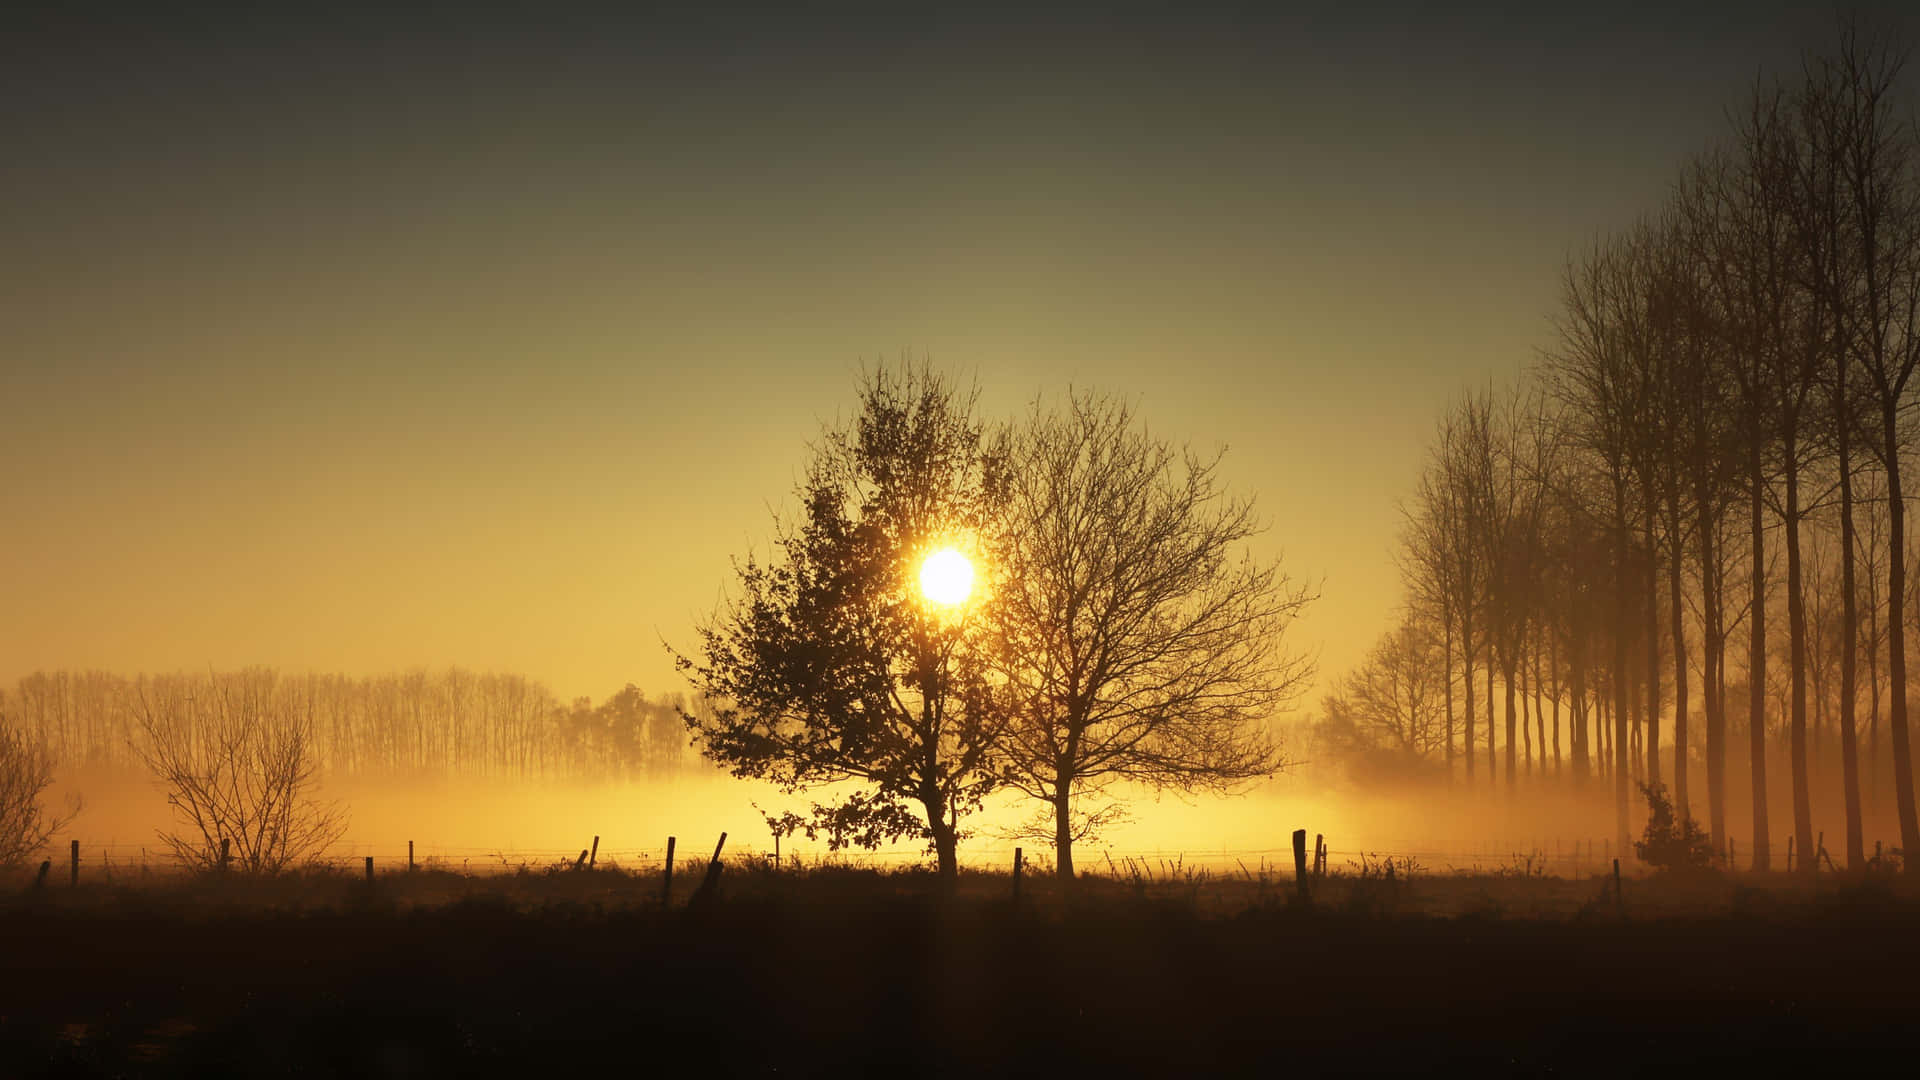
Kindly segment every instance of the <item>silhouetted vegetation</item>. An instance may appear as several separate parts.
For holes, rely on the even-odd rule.
[[[891,841],[910,836],[927,838],[946,877],[956,874],[960,822],[996,785],[990,754],[1008,715],[1008,699],[993,688],[986,626],[970,602],[943,611],[918,592],[922,561],[942,547],[979,547],[993,528],[1005,481],[968,398],[926,365],[876,370],[862,385],[858,418],[845,428],[829,431],[817,447],[800,492],[802,516],[780,526],[777,559],[764,565],[750,558],[738,567],[740,594],[700,630],[700,653],[675,659],[712,707],[686,718],[704,753],[742,777],[769,779],[792,791],[851,779],[867,786],[858,796],[816,810],[816,827],[840,840]]]
[[[1761,79],[1732,115],[1731,131],[1677,174],[1670,202],[1571,260],[1564,275],[1558,342],[1514,389],[1467,393],[1440,421],[1429,465],[1405,511],[1406,619],[1327,700],[1316,728],[1361,777],[1394,783],[1427,762],[1468,783],[1610,785],[1618,846],[1627,846],[1631,786],[1671,782],[1676,817],[1704,802],[1710,847],[1728,850],[1728,749],[1743,742],[1748,754],[1752,866],[1770,867],[1769,757],[1784,755],[1798,851],[1816,848],[1812,770],[1837,750],[1848,867],[1864,866],[1863,778],[1889,776],[1902,847],[1918,846],[1907,692],[1911,606],[1902,468],[1913,452],[1911,416],[1920,357],[1920,135],[1905,111],[1904,52],[1845,19],[1833,49],[1808,55],[1792,77]]]
[[[587,1068],[693,1045],[710,1073],[974,1075],[1018,1067],[1122,1075],[1275,1071],[1404,1073],[1405,1054],[1378,1055],[1383,1022],[1425,1069],[1600,1075],[1655,1061],[1709,1069],[1812,1063],[1829,1070],[1879,1062],[1910,1026],[1914,897],[1884,882],[1869,889],[1773,877],[1760,889],[1660,876],[1628,881],[1625,919],[1597,881],[1336,868],[1317,884],[1313,908],[1289,906],[1290,880],[1159,873],[1152,882],[1083,874],[1072,892],[1041,878],[1015,907],[1006,875],[962,871],[950,893],[936,874],[825,866],[781,873],[736,862],[724,877],[721,903],[686,911],[690,879],[662,911],[656,875],[556,870],[477,880],[439,872],[383,875],[370,885],[347,874],[59,890],[0,902],[0,944],[20,977],[0,985],[0,1059],[64,1068],[63,1075],[388,1074],[516,1075]]]
[[[35,673],[0,691],[0,711],[13,718],[14,727],[60,764],[113,763],[139,767],[139,702],[143,694],[153,700],[208,700],[217,681],[239,679],[256,681],[274,709],[309,718],[308,747],[319,770],[332,776],[395,773],[476,777],[619,779],[671,777],[691,761],[679,708],[688,707],[682,694],[650,698],[631,685],[596,705],[587,698],[561,703],[540,683],[518,675],[474,672],[460,668],[360,677],[332,674],[287,675],[256,667],[239,672],[122,676],[100,671]]]
[[[4,713],[0,711],[0,868],[8,868],[29,860],[42,852],[53,835],[66,826],[78,812],[78,803],[70,806],[65,814],[51,813],[45,803],[46,791],[53,784],[54,764],[51,754],[23,733],[13,728]]]
[[[1710,837],[1690,815],[1678,816],[1663,784],[1642,782],[1639,787],[1649,809],[1648,818],[1641,839],[1634,841],[1634,854],[1643,862],[1658,869],[1673,871],[1699,871],[1710,866],[1714,858]]]
[[[1121,781],[1162,789],[1223,792],[1278,771],[1284,761],[1269,720],[1296,698],[1315,674],[1310,658],[1286,651],[1285,632],[1316,594],[1291,582],[1276,562],[1255,562],[1243,544],[1261,530],[1250,500],[1228,496],[1217,474],[1219,455],[1204,459],[1149,434],[1123,401],[1081,391],[1052,412],[1037,403],[1030,417],[1007,432],[1007,503],[989,551],[997,584],[984,616],[994,629],[993,665],[1004,676],[1010,714],[995,747],[995,763],[1007,785],[1044,804],[1040,819],[1026,834],[1052,842],[1058,875],[1073,877],[1073,843],[1092,837],[1117,807],[1096,805]]]

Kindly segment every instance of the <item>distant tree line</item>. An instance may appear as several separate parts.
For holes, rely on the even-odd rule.
[[[699,711],[681,695],[648,696],[632,684],[596,705],[585,697],[564,704],[541,683],[516,674],[479,673],[455,667],[356,677],[339,674],[288,675],[258,667],[244,672],[124,676],[101,671],[37,672],[0,691],[0,713],[9,728],[62,764],[101,763],[139,765],[141,701],[175,701],[182,725],[213,711],[193,704],[214,702],[214,683],[242,677],[252,692],[271,697],[274,715],[298,715],[309,727],[313,761],[327,775],[421,773],[476,777],[631,779],[672,775],[692,762],[682,710]]]
[[[1769,750],[1784,747],[1798,850],[1815,849],[1809,758],[1839,752],[1843,775],[1846,862],[1862,865],[1861,783],[1890,770],[1903,850],[1920,853],[1910,748],[1908,674],[1920,606],[1906,521],[1920,346],[1920,154],[1900,52],[1847,21],[1831,54],[1807,57],[1795,78],[1762,80],[1736,112],[1726,139],[1685,166],[1667,205],[1573,259],[1564,274],[1559,341],[1516,387],[1470,392],[1442,416],[1427,469],[1405,508],[1406,617],[1326,699],[1316,732],[1361,766],[1483,784],[1609,782],[1624,847],[1631,784],[1671,782],[1677,813],[1704,802],[1714,849],[1725,849],[1728,742],[1747,743],[1755,868],[1767,869]]]

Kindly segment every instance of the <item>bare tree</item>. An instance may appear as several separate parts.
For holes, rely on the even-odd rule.
[[[70,799],[65,813],[50,816],[43,802],[43,795],[54,779],[55,763],[52,754],[24,731],[16,729],[4,715],[0,715],[0,868],[12,867],[30,860],[44,849],[50,839],[70,822],[80,809],[78,797]]]
[[[342,805],[313,799],[317,761],[312,713],[276,691],[276,676],[268,669],[251,669],[233,674],[213,674],[205,681],[144,682],[136,688],[132,708],[138,735],[131,749],[165,788],[177,824],[157,835],[185,865],[203,870],[223,869],[222,846],[229,845],[233,868],[252,873],[275,873],[315,860],[344,834],[347,819]]]
[[[1313,670],[1309,659],[1284,652],[1283,633],[1315,594],[1242,548],[1259,529],[1251,501],[1227,496],[1217,475],[1218,455],[1203,459],[1147,434],[1122,400],[1079,392],[1060,410],[1039,405],[1011,440],[1005,528],[994,557],[999,588],[992,607],[1000,638],[997,654],[1014,706],[1000,745],[1008,785],[1048,805],[1054,818],[1058,874],[1071,878],[1076,800],[1096,796],[1121,780],[1184,791],[1224,789],[1275,772],[1282,763],[1266,721],[1303,689]]]

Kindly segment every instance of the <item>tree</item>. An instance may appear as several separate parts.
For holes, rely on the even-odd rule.
[[[0,715],[0,868],[11,867],[28,861],[43,850],[50,839],[70,822],[80,809],[77,798],[70,802],[65,814],[49,816],[41,798],[54,779],[54,759],[50,753],[25,733],[11,726],[4,715]]]
[[[1437,647],[1432,628],[1411,618],[1380,638],[1362,665],[1346,675],[1337,692],[1326,695],[1315,733],[1324,744],[1346,760],[1347,769],[1357,780],[1402,782],[1428,775],[1444,761],[1446,657]]]
[[[989,677],[980,599],[952,612],[939,610],[918,593],[919,568],[927,553],[943,546],[977,546],[995,519],[997,465],[972,414],[973,403],[925,364],[895,370],[882,366],[862,382],[860,414],[852,425],[829,432],[816,449],[801,491],[800,518],[778,524],[775,561],[737,563],[739,593],[700,628],[699,658],[673,655],[708,707],[681,713],[704,753],[740,777],[768,779],[791,791],[852,780],[866,789],[836,806],[815,805],[816,819],[834,841],[870,845],[911,836],[929,839],[945,880],[956,878],[960,818],[979,806],[996,782],[989,755],[1002,725],[1002,704]]]
[[[1057,873],[1072,878],[1076,803],[1123,781],[1183,791],[1222,790],[1276,772],[1282,762],[1266,723],[1273,711],[1293,701],[1313,672],[1309,660],[1284,652],[1283,633],[1315,594],[1244,551],[1244,542],[1261,530],[1250,500],[1228,496],[1217,474],[1219,455],[1202,458],[1148,434],[1122,400],[1081,392],[1050,412],[1037,403],[1027,423],[1009,439],[1006,520],[993,554],[1001,586],[992,609],[999,663],[1016,709],[999,740],[1008,785],[1045,803],[1054,820]]]
[[[276,873],[318,857],[346,831],[346,815],[340,804],[313,800],[317,757],[314,748],[312,713],[276,690],[276,675],[267,669],[251,669],[188,685],[181,680],[141,684],[131,704],[139,738],[131,749],[165,787],[178,827],[157,834],[181,862],[202,870],[223,869],[223,845],[229,846],[233,867],[252,873]]]
[[[1634,841],[1633,848],[1637,857],[1647,864],[1663,870],[1700,872],[1711,865],[1714,850],[1709,836],[1683,808],[1676,809],[1663,784],[1652,780],[1638,785],[1649,808],[1649,816],[1641,839]]]

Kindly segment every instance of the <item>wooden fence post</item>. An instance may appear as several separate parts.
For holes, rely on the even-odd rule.
[[[774,854],[776,871],[781,867],[780,834],[776,831],[773,835],[774,843]]]
[[[45,884],[51,868],[51,860],[47,859],[42,862],[35,881],[35,890],[41,890],[45,888]]]
[[[230,861],[230,839],[222,837],[220,844],[219,868],[222,873],[228,872]]]
[[[1789,874],[1793,871],[1795,851],[1795,846],[1794,837],[1790,835],[1787,842],[1786,861],[1786,869]]]
[[[662,902],[663,908],[670,905],[671,888],[673,873],[673,863],[676,838],[670,835],[667,845],[662,893]]]
[[[415,858],[415,842],[412,840],[408,840],[408,870],[410,873],[415,871],[416,867]]]
[[[717,903],[719,882],[723,867],[720,857],[728,834],[723,831],[720,836],[713,855],[708,865],[703,879],[689,902],[689,910],[704,910]]]
[[[1023,859],[1023,853],[1021,847],[1016,847],[1014,851],[1012,878],[1012,893],[1013,901],[1017,904],[1020,898],[1020,893]]]
[[[365,879],[369,884],[374,880],[374,858],[371,856],[366,856],[364,860],[364,867]]]
[[[589,855],[589,849],[582,849],[575,861],[573,868],[575,871],[582,869],[585,865]]]
[[[1292,844],[1296,874],[1296,894],[1300,903],[1305,904],[1310,902],[1306,857],[1306,829],[1296,829],[1292,835]]]
[[[597,861],[597,850],[600,839],[599,835],[594,835],[587,864],[588,869],[593,869]]]
[[[80,842],[76,839],[70,842],[70,887],[77,887],[79,874],[80,856]]]

